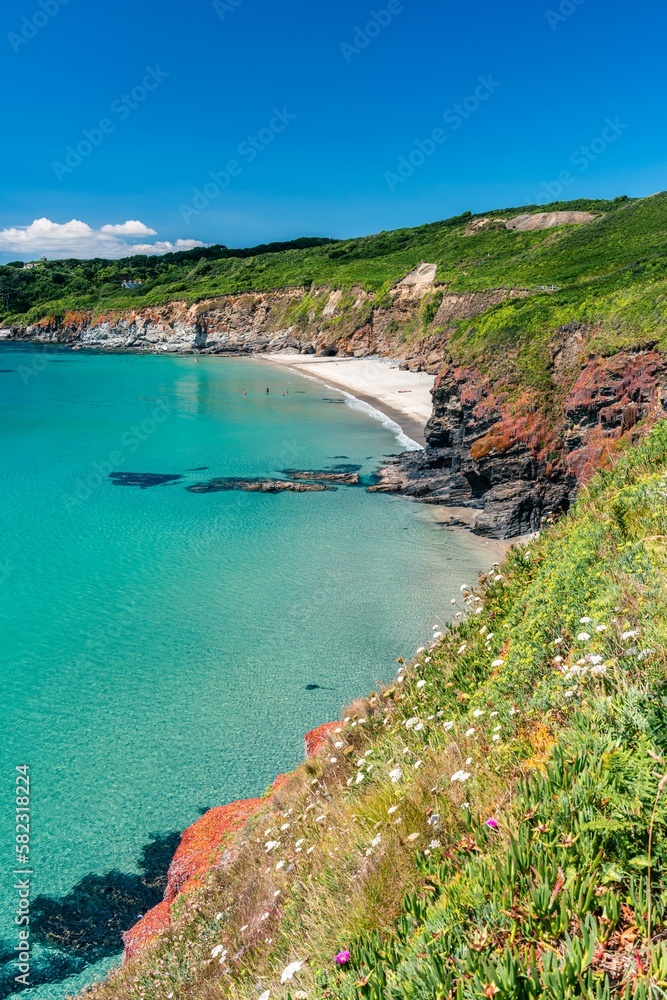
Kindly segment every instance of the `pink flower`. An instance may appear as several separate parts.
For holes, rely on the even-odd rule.
[[[499,825],[498,821],[494,818],[489,818],[486,822],[486,826],[494,830],[499,829]]]
[[[343,950],[336,955],[334,959],[335,963],[341,966],[346,965],[350,962],[351,954],[349,950]]]

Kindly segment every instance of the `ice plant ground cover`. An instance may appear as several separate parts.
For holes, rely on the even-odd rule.
[[[203,890],[175,901],[173,928],[95,994],[96,1000],[112,998],[297,998],[470,1000],[486,997],[514,1000],[664,996],[667,989],[667,776],[667,424],[663,423],[585,489],[570,514],[526,548],[513,549],[501,567],[459,598],[463,619],[408,665],[402,663],[395,684],[351,705],[322,755],[303,764],[240,836],[236,861],[211,873]],[[211,948],[221,945],[228,951],[225,965],[211,958]],[[350,960],[342,966],[334,959],[349,950]],[[282,974],[299,964],[290,980]]]

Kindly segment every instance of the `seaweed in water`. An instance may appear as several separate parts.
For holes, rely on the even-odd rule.
[[[83,970],[87,965],[122,952],[122,933],[134,925],[141,915],[161,901],[166,887],[168,867],[180,841],[180,833],[173,832],[165,835],[151,835],[151,841],[143,847],[137,873],[124,873],[114,869],[102,875],[92,873],[84,877],[66,895],[59,897],[38,896],[34,901],[31,916],[31,926],[34,942],[47,950],[35,956],[31,964],[31,985],[60,982]],[[0,1000],[15,992],[13,945],[3,941],[0,945]]]
[[[166,474],[113,472],[108,475],[115,486],[136,486],[141,489],[145,489],[156,486],[171,484],[180,480],[184,477],[179,474],[170,475]]]

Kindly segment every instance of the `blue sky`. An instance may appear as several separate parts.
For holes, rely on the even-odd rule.
[[[3,7],[5,89],[0,196],[0,256],[1,260],[89,253],[118,257],[125,247],[167,249],[179,240],[245,245],[306,235],[350,236],[431,221],[459,213],[547,200],[544,184],[564,198],[649,194],[666,187],[667,137],[663,50],[667,12],[656,2],[605,0],[516,0],[512,5],[482,0],[459,4],[421,0],[341,0],[332,3],[291,0],[164,0],[8,0]],[[37,219],[49,219],[54,225],[26,228]],[[75,218],[85,227],[59,228]],[[107,231],[131,220],[123,233]]]

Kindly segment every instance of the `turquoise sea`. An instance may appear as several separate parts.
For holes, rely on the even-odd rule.
[[[489,558],[476,539],[437,527],[427,508],[350,485],[331,492],[271,495],[238,492],[192,493],[184,487],[222,476],[280,476],[282,470],[357,465],[368,478],[387,455],[402,449],[397,429],[313,381],[261,361],[78,352],[61,348],[0,344],[0,778],[0,999],[15,990],[12,956],[17,941],[15,871],[15,767],[30,765],[32,983],[28,998],[65,997],[119,960],[120,932],[161,896],[161,880],[180,831],[209,807],[262,792],[275,776],[303,759],[303,733],[321,722],[338,717],[341,705],[393,675],[397,657],[411,654],[450,609],[450,598]],[[159,485],[123,485],[110,472],[178,476]]]

